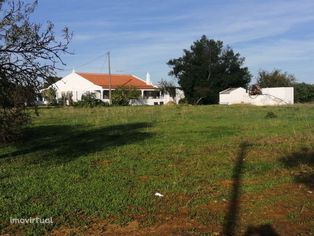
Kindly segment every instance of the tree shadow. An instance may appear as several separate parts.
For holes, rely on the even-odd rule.
[[[34,154],[32,158],[32,162],[43,162],[41,161],[65,163],[78,157],[99,151],[124,145],[139,142],[151,137],[153,134],[144,130],[145,128],[152,127],[151,123],[140,122],[142,123],[134,123],[110,126],[90,129],[91,128],[85,126],[63,125],[52,125],[33,127],[27,129],[25,134],[24,139],[21,143],[16,145],[17,151],[1,155],[0,158],[8,158],[17,157],[21,155]]]
[[[236,227],[237,225],[237,221],[239,210],[240,191],[243,171],[243,166],[244,160],[249,144],[248,142],[242,142],[239,147],[239,151],[236,160],[235,166],[234,166],[232,178],[233,180],[232,188],[230,196],[230,202],[229,204],[227,213],[224,220],[223,231],[223,235],[230,236],[236,235],[235,234]]]
[[[255,226],[249,226],[247,229],[246,234],[245,232],[244,236],[280,236],[274,229],[270,224],[263,224],[265,225]]]
[[[240,209],[240,203],[241,185],[244,166],[244,160],[247,153],[247,149],[251,144],[247,142],[242,142],[239,147],[239,151],[236,160],[235,166],[234,166],[232,178],[233,180],[232,188],[230,194],[230,201],[226,215],[224,219],[223,231],[223,235],[227,236],[231,236],[236,235],[236,230],[238,221],[238,217]],[[267,235],[274,236],[279,236],[279,234],[273,229],[271,225],[267,224],[268,225],[253,226],[249,226],[246,231],[245,236],[254,236],[252,235],[261,236]]]
[[[299,150],[299,151],[291,153],[292,154],[283,157],[279,160],[288,168],[299,168],[299,172],[295,174],[294,178],[295,182],[304,184],[305,185],[312,189],[314,189],[314,150],[312,149],[307,148],[303,148]]]

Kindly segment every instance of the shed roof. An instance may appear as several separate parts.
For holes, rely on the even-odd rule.
[[[229,88],[224,90],[219,93],[221,94],[229,94],[233,91],[240,88],[241,87],[237,88]]]

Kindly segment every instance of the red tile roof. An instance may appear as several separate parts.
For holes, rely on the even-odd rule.
[[[146,84],[144,81],[132,75],[120,74],[111,74],[111,88],[116,88],[120,86],[133,86],[139,89],[154,89],[155,87],[151,85]],[[96,85],[101,86],[104,88],[109,88],[109,74],[85,73],[76,73]]]

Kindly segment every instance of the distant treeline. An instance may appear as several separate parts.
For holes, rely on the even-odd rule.
[[[300,83],[296,83],[293,85],[294,89],[294,98],[295,102],[300,103],[314,102],[314,84]]]
[[[257,83],[260,87],[264,88],[269,87],[294,87],[294,101],[297,103],[301,103],[314,102],[314,84],[308,84],[303,82],[298,84],[297,80],[294,75],[290,74],[287,72],[283,72],[279,69],[275,69],[272,71],[261,70],[258,74],[257,77]]]

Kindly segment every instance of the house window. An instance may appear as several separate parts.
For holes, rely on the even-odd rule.
[[[103,99],[109,99],[109,90],[104,90],[103,93]]]
[[[158,91],[144,91],[144,98],[146,99],[150,98],[155,99],[160,97],[160,92]]]
[[[165,102],[160,102],[160,105],[163,105],[164,103]]]
[[[154,105],[158,105],[158,102],[154,102]]]

